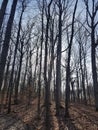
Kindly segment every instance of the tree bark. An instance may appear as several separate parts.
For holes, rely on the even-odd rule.
[[[70,95],[70,65],[71,51],[72,46],[74,31],[74,21],[77,7],[78,0],[76,0],[76,1],[73,14],[72,22],[71,35],[69,44],[68,57],[67,63],[66,74],[66,93],[65,106],[65,116],[68,117],[69,115],[69,111],[68,107],[69,109]]]
[[[40,104],[41,90],[41,78],[42,64],[42,52],[43,40],[43,36],[44,22],[44,0],[43,0],[43,4],[41,18],[42,18],[41,27],[42,34],[41,35],[41,41],[40,54],[40,66],[39,71],[38,84],[38,116],[40,116]]]
[[[6,91],[7,91],[8,85],[8,81],[9,69],[12,55],[12,51],[10,47],[10,53],[8,57],[8,61],[5,74],[4,83],[4,84],[1,95],[1,110],[0,111],[2,111],[4,106],[4,101],[5,97],[4,99],[5,95]]]
[[[8,2],[8,0],[3,0],[0,11],[0,31],[3,23],[3,22],[5,14],[6,9]]]
[[[21,54],[19,64],[19,68],[18,75],[15,87],[15,94],[14,103],[17,104],[18,104],[18,91],[19,87],[20,77],[22,65],[23,53],[23,42],[21,42]]]
[[[44,63],[44,77],[45,91],[45,99],[46,111],[45,115],[46,125],[46,129],[49,130],[50,130],[50,120],[49,116],[50,110],[50,103],[49,105],[50,101],[50,92],[48,83],[47,74],[47,63],[48,49],[48,38],[49,32],[50,18],[50,8],[53,0],[51,0],[48,5],[48,10],[47,14],[48,12],[47,17],[46,32],[45,48],[45,52]]]
[[[18,0],[13,0],[13,2],[10,15],[7,25],[7,28],[6,29],[4,42],[1,55],[0,60],[0,92],[1,90],[2,84],[4,72],[6,61],[7,56],[9,47],[10,40],[12,27],[13,22],[16,8]]]
[[[60,112],[60,101],[61,87],[61,55],[62,41],[62,7],[61,0],[59,0],[59,23],[58,27],[59,31],[58,40],[57,49],[57,53],[56,68],[56,115],[59,116]]]

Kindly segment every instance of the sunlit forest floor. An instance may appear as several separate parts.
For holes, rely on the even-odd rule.
[[[0,114],[0,130],[46,130],[45,127],[45,106],[42,98],[41,101],[41,113],[40,118],[38,118],[37,109],[37,105],[38,99],[36,98],[32,100],[30,105],[26,105],[28,104],[24,102],[21,102],[17,105],[12,104],[12,111],[10,114],[6,114],[6,107],[4,110],[3,114]],[[71,103],[70,108],[70,116],[69,118],[65,120],[64,115],[64,102],[62,101],[60,109],[61,109],[60,117],[58,118],[56,115],[55,101],[51,101],[50,108],[50,114],[51,126],[51,130],[98,130],[98,112],[95,112],[95,110],[93,106],[87,106],[83,104],[73,103]]]

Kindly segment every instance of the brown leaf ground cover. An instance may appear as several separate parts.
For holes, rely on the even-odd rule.
[[[65,120],[64,111],[64,103],[62,102],[60,110],[60,115],[58,118],[56,115],[56,110],[54,101],[51,101],[50,110],[50,114],[51,130],[98,130],[98,112],[95,112],[94,107],[76,103],[71,103],[70,108],[70,117],[66,119]],[[41,111],[40,118],[38,118],[37,109],[37,105],[38,99],[36,98],[32,100],[30,105],[29,105],[24,102],[21,103],[17,105],[12,105],[12,110],[11,114],[1,114],[0,117],[0,130],[46,130],[45,125],[45,106],[42,98],[41,101]]]

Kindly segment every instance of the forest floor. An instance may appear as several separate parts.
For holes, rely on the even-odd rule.
[[[51,130],[98,130],[98,112],[95,112],[94,107],[76,103],[71,103],[69,111],[70,111],[70,117],[65,120],[64,115],[64,104],[62,101],[61,106],[63,106],[59,109],[61,109],[61,111],[59,119],[56,115],[56,110],[54,101],[51,101],[50,108],[50,114],[51,126]],[[21,103],[17,105],[12,105],[12,110],[11,114],[0,114],[0,130],[48,130],[46,129],[45,128],[45,110],[45,106],[43,101],[41,98],[41,113],[40,118],[36,118],[38,117],[37,110],[37,105],[38,99],[36,98],[30,103],[32,104],[28,105],[24,102]]]

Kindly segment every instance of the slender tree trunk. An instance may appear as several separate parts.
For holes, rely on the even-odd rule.
[[[3,44],[3,40],[4,28],[4,24],[1,26],[3,26],[1,30],[0,31],[0,58],[1,56],[2,48]]]
[[[48,7],[48,11],[47,14],[48,12],[47,17],[46,32],[45,48],[45,52],[44,63],[44,77],[45,91],[45,99],[46,111],[45,115],[46,125],[46,129],[49,130],[50,130],[50,119],[49,115],[50,111],[50,104],[49,106],[50,100],[50,92],[48,83],[47,74],[47,63],[48,49],[48,36],[49,32],[50,18],[50,8],[53,0],[51,0],[49,3]]]
[[[90,90],[88,82],[88,78],[87,71],[87,67],[85,66],[86,71],[85,72],[86,81],[87,87],[87,93],[89,102],[91,105],[91,99],[90,94]]]
[[[75,94],[74,85],[74,81],[71,81],[72,93],[72,101],[75,102]]]
[[[77,83],[77,97],[79,102],[80,102],[80,98],[79,89],[79,81],[78,70],[76,71]]]
[[[56,101],[56,78],[55,74],[56,76],[55,72],[55,68],[53,64],[53,73],[54,81],[53,79],[54,91],[54,101]]]
[[[37,87],[36,84],[36,75],[37,71],[38,61],[39,53],[38,55],[39,51],[39,47],[37,46],[36,59],[35,67],[34,76],[33,82],[34,92],[35,92]]]
[[[58,115],[59,117],[60,111],[60,101],[61,87],[61,55],[62,41],[62,7],[61,0],[59,0],[59,27],[58,25],[59,31],[58,43],[57,48],[57,54],[56,69],[56,115]]]
[[[21,91],[23,97],[25,85],[27,72],[28,64],[29,57],[28,54],[29,49],[27,49],[27,55],[26,60],[25,73],[24,72],[23,82],[21,90]]]
[[[65,106],[65,116],[68,117],[69,116],[69,112],[68,107],[69,109],[70,95],[70,65],[71,51],[72,46],[74,31],[74,23],[75,15],[77,7],[78,0],[76,0],[76,1],[73,14],[72,22],[71,35],[69,44],[68,57],[67,63],[66,74],[66,93]]]
[[[41,24],[42,28],[41,41],[40,55],[40,66],[39,71],[38,84],[38,117],[40,114],[40,104],[41,90],[41,77],[42,63],[42,52],[43,40],[43,36],[44,22],[44,0],[43,1],[42,14],[41,13],[42,21],[42,26]]]
[[[15,94],[14,103],[17,104],[18,104],[18,91],[19,87],[20,77],[22,65],[23,53],[23,42],[21,42],[21,54],[19,64],[19,68],[18,75],[15,87]]]
[[[82,80],[82,85],[83,91],[84,103],[87,104],[86,93],[85,86],[85,82],[84,77],[85,79],[85,74],[83,70],[82,63],[82,44],[81,42],[79,46],[80,46],[79,52],[80,58],[80,67]]]
[[[41,92],[41,76],[42,64],[42,43],[43,39],[41,42],[41,44],[40,57],[40,67],[39,72],[38,85],[38,116],[40,116],[40,104]]]
[[[49,119],[49,104],[50,96],[49,98],[50,95],[48,83],[47,78],[47,59],[48,51],[47,47],[48,41],[48,34],[49,22],[49,18],[50,20],[49,15],[47,19],[46,33],[46,38],[45,47],[45,51],[44,64],[44,76],[45,90],[45,98],[46,112],[46,118],[45,116],[46,120],[46,126],[47,130],[50,130]]]
[[[34,92],[34,89],[32,89],[32,62],[31,62],[31,59],[32,59],[32,51],[30,50],[30,56],[29,56],[29,75],[28,75],[28,87],[29,87],[29,92],[28,92],[28,105],[30,105],[30,102],[31,102],[31,92],[33,90],[33,92]],[[34,94],[34,93],[33,93]]]
[[[54,21],[50,22],[52,23],[52,26],[50,31],[51,35],[51,41],[50,39],[51,48],[51,52],[50,63],[48,75],[48,80],[49,92],[50,90],[50,86],[52,77],[52,73],[54,62]]]

